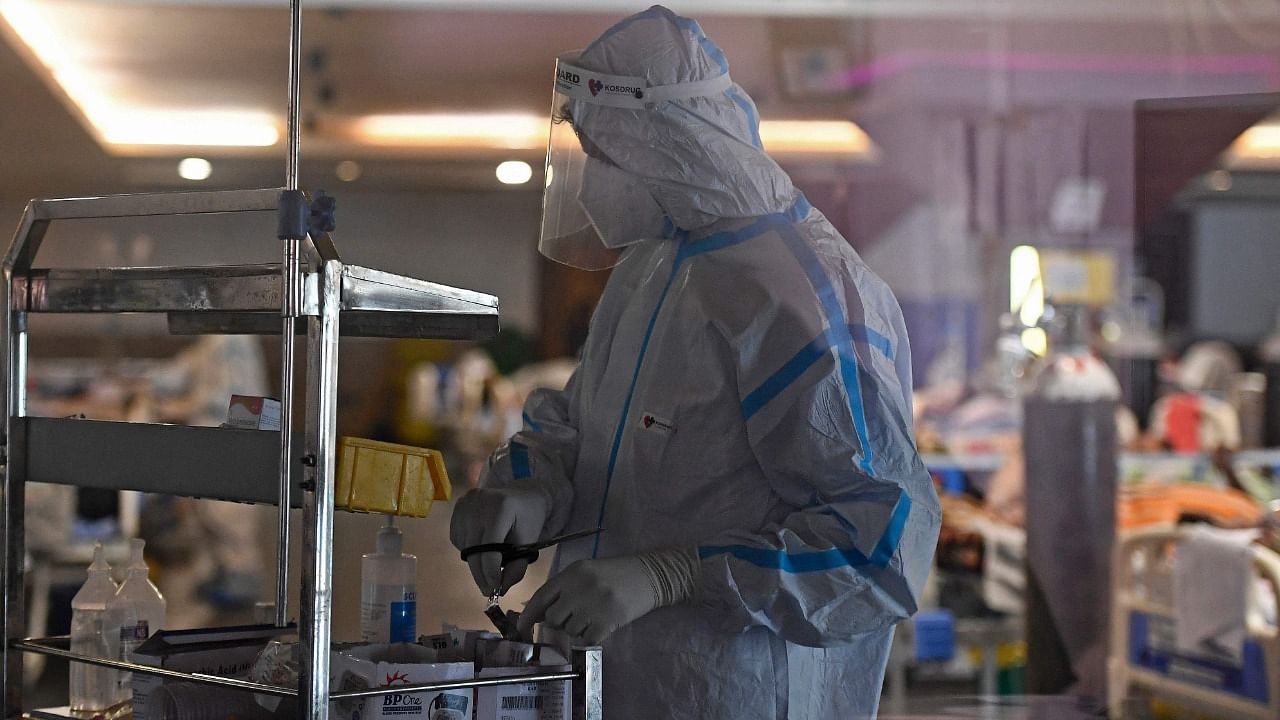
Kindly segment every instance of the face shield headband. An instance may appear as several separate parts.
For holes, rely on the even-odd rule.
[[[642,77],[612,75],[583,69],[562,58],[557,61],[550,133],[545,173],[546,183],[539,248],[543,255],[564,264],[585,269],[603,269],[616,264],[622,247],[661,232],[665,216],[642,182],[617,166],[603,149],[591,141],[589,129],[581,127],[581,118],[573,118],[574,106],[590,105],[651,112],[665,102],[721,94],[733,86],[727,73],[702,81],[650,87]]]

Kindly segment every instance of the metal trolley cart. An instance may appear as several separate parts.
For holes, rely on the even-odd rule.
[[[22,717],[22,653],[36,653],[138,673],[296,699],[303,718],[325,720],[332,701],[385,694],[572,680],[574,718],[600,720],[602,655],[599,648],[574,649],[571,672],[540,672],[497,678],[331,692],[329,672],[338,358],[340,336],[472,340],[491,336],[499,329],[496,297],[342,263],[332,239],[333,200],[324,196],[311,197],[297,190],[299,79],[301,0],[292,0],[286,188],[208,192],[145,194],[31,201],[3,262],[0,406],[6,408],[0,447],[3,470],[3,676],[4,718]],[[70,651],[69,637],[24,638],[24,490],[27,482],[46,482],[278,505],[276,624],[284,627],[289,617],[288,569],[291,506],[304,509],[300,627],[301,665],[298,687],[281,687],[82,656]],[[171,334],[279,334],[282,342],[281,432],[27,417],[25,399],[28,314],[34,313],[166,313]],[[67,220],[276,211],[282,248],[281,264],[204,267],[66,269],[34,268],[33,262],[50,223]],[[295,400],[295,345],[300,334],[306,373],[305,398]],[[305,427],[300,435],[292,430],[295,406],[304,407]],[[29,717],[51,717],[36,710]]]

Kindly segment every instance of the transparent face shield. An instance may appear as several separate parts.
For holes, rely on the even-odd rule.
[[[557,92],[555,96],[545,171],[546,185],[544,196],[539,251],[548,258],[569,266],[589,270],[608,269],[618,262],[622,249],[606,247],[586,212],[581,199],[588,158],[569,113],[571,99]]]
[[[607,108],[650,112],[666,101],[721,93],[732,85],[727,73],[708,80],[664,86],[648,86],[643,78],[611,75],[584,70],[561,58],[557,62],[545,175],[546,181],[539,246],[540,252],[549,259],[577,268],[591,270],[610,268],[619,261],[622,248],[644,238],[661,236],[665,215],[639,178],[618,167],[609,157],[605,149],[592,140],[592,124],[614,123],[613,133],[623,114],[634,123],[637,113],[616,114],[611,118]]]

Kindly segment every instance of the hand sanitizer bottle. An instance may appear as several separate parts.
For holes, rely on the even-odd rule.
[[[389,517],[388,525],[380,529],[377,536],[375,553],[362,555],[361,639],[373,643],[416,642],[416,556],[402,552],[402,534]]]

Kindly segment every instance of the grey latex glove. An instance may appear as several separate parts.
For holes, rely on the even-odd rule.
[[[482,488],[471,490],[458,500],[451,517],[450,538],[453,545],[460,550],[480,544],[497,543],[525,544],[538,541],[548,515],[548,503],[545,495],[536,488],[507,487],[503,488]],[[514,561],[503,569],[500,553],[487,552],[471,556],[468,561],[475,583],[485,595],[491,595],[496,590],[502,594],[524,577],[528,564],[526,560]]]
[[[530,637],[534,624],[541,622],[590,645],[600,644],[617,629],[660,607],[684,601],[694,593],[700,566],[695,549],[682,547],[659,550],[632,556],[578,561],[553,577],[535,593],[520,616],[518,627],[522,637]]]

